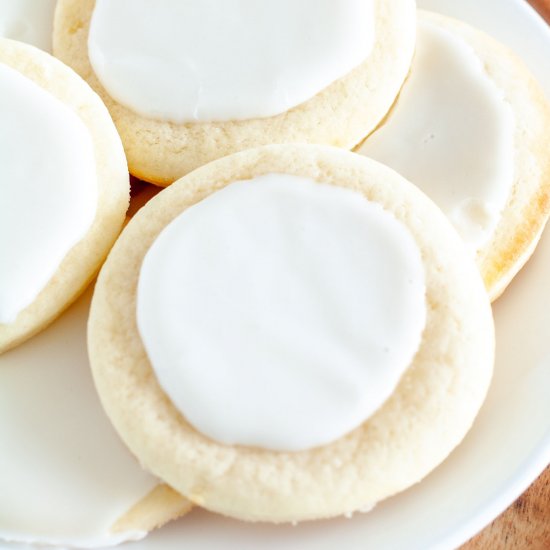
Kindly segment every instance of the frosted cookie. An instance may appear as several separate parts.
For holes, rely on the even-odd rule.
[[[265,144],[297,142],[324,143],[351,149],[373,130],[391,106],[410,67],[415,42],[416,16],[414,0],[350,0],[318,3],[312,0],[288,0],[258,4],[255,0],[219,0],[214,2],[166,0],[135,3],[131,0],[60,0],[55,14],[54,53],[83,76],[102,97],[110,111],[124,143],[131,173],[142,179],[166,186],[194,168],[227,154]]]
[[[52,45],[53,19],[56,0],[0,0],[0,37],[21,41],[35,46],[50,53]]]
[[[86,326],[91,292],[87,294],[39,336],[0,358],[0,440],[2,444],[0,459],[0,548],[7,548],[2,541],[14,541],[36,545],[52,544],[57,548],[97,548],[143,537],[149,530],[173,517],[181,515],[190,508],[190,503],[146,473],[123,445],[104,414],[95,391],[86,355]]]
[[[419,481],[451,452],[468,430],[486,394],[492,371],[494,340],[491,310],[478,270],[448,220],[421,192],[393,171],[369,159],[331,147],[274,145],[238,153],[201,167],[159,194],[137,213],[120,236],[98,278],[90,313],[88,343],[93,375],[103,406],[119,434],[145,467],[194,502],[210,510],[248,521],[288,522],[330,517],[365,509]]]
[[[500,295],[534,250],[550,211],[550,108],[542,90],[520,60],[510,51],[484,34],[460,22],[428,12],[419,12],[418,45],[411,71],[395,105],[382,125],[356,150],[394,168],[428,194],[447,214],[475,256],[492,300]]]
[[[16,345],[40,330],[64,310],[81,292],[94,276],[120,230],[128,206],[129,194],[128,172],[121,143],[107,111],[98,96],[71,70],[49,55],[23,43],[0,38],[0,194],[0,353]]]

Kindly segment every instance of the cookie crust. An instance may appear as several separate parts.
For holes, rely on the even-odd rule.
[[[376,20],[376,42],[368,59],[345,77],[335,82],[308,101],[278,116],[241,121],[203,122],[176,124],[144,118],[119,104],[109,96],[96,77],[89,62],[87,44],[90,20],[96,0],[58,0],[54,25],[53,49],[56,56],[73,68],[99,93],[110,111],[123,141],[131,173],[141,179],[163,186],[167,185],[194,169],[213,160],[238,151],[274,143],[320,143],[351,149],[375,128],[390,108],[410,68],[416,36],[416,13],[414,0],[375,0]]]
[[[129,181],[127,167],[121,142],[107,110],[100,99],[76,73],[51,56],[29,45],[6,39],[0,39],[0,63],[4,63],[29,78],[71,108],[89,129],[93,144],[97,167],[98,199],[96,216],[86,235],[68,253],[49,282],[34,301],[19,314],[15,322],[10,324],[0,324],[0,353],[14,347],[43,329],[67,308],[82,292],[95,276],[120,231],[129,202]]]

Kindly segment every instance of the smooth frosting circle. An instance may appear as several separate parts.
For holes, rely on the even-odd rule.
[[[141,266],[137,294],[137,327],[158,382],[180,412],[201,433],[221,443],[252,446],[279,451],[303,450],[332,442],[359,426],[389,398],[419,347],[426,318],[424,269],[420,251],[408,229],[386,210],[356,192],[304,178],[282,174],[269,174],[233,183],[183,212],[162,231],[147,253]]]
[[[49,52],[51,51],[52,36],[53,30],[53,18],[56,0],[0,0],[0,37],[16,40],[28,43]]]
[[[513,111],[504,94],[486,72],[482,62],[470,45],[457,34],[428,19],[420,19],[416,53],[410,74],[387,121],[358,148],[358,152],[387,164],[421,188],[444,211],[469,247],[475,252],[484,246],[489,240],[510,194],[514,179],[514,143],[515,121]]]
[[[99,80],[113,99],[144,117],[180,123],[195,121],[236,120],[274,116],[301,104],[356,67],[368,57],[374,44],[374,0],[279,0],[275,2],[259,2],[252,0],[96,0],[88,38],[89,59]]]
[[[14,322],[20,312],[33,302],[55,273],[66,254],[88,231],[96,215],[98,193],[94,149],[88,129],[79,117],[70,108],[31,80],[7,65],[0,64],[0,181],[0,257],[2,261],[0,272],[0,323],[7,324]]]

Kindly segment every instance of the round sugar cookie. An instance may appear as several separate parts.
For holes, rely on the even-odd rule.
[[[28,107],[36,108],[36,97],[58,111],[80,129],[80,137],[90,143],[91,152],[88,158],[91,168],[95,167],[95,176],[80,170],[74,165],[73,178],[67,178],[67,187],[78,187],[80,178],[89,178],[92,195],[97,202],[93,216],[86,228],[80,227],[84,234],[60,259],[58,264],[52,264],[52,276],[44,280],[40,287],[34,280],[25,306],[24,300],[16,307],[11,304],[13,288],[5,288],[1,298],[0,311],[5,315],[0,324],[0,353],[13,347],[40,331],[72,303],[93,278],[120,231],[129,202],[129,179],[122,145],[108,112],[100,99],[81,78],[55,58],[31,46],[7,39],[0,39],[0,67],[24,92]],[[2,273],[3,286],[6,280],[14,282],[32,275],[26,266],[20,275],[9,275],[22,269],[12,245],[18,227],[27,230],[21,223],[32,224],[33,232],[25,242],[39,258],[52,238],[49,225],[59,223],[54,217],[47,218],[51,208],[59,210],[67,199],[64,195],[56,196],[43,187],[57,178],[55,171],[59,168],[60,179],[65,152],[61,149],[56,152],[55,162],[52,158],[33,158],[30,146],[28,156],[19,150],[12,153],[22,158],[21,164],[45,163],[39,171],[35,182],[28,182],[21,174],[27,167],[20,165],[3,177],[0,188],[4,209],[2,224],[7,224],[2,242],[3,255],[10,263]],[[54,120],[43,142],[33,145],[41,156],[48,151],[49,142],[57,139],[51,132],[63,131],[62,122]],[[4,153],[16,139],[21,143],[21,137],[5,135]],[[43,224],[34,226],[35,220],[29,217],[29,211],[44,217]],[[63,233],[71,229],[56,226],[56,239],[63,238]],[[5,200],[7,192],[18,198],[15,206]],[[16,185],[25,190],[20,197],[13,190]],[[32,271],[40,271],[43,266],[39,263]],[[81,154],[78,149],[67,154]],[[27,130],[32,132],[32,119]],[[52,116],[44,111],[44,116]]]
[[[92,69],[88,53],[88,37],[95,0],[59,0],[54,25],[54,54],[82,75],[100,95],[109,109],[123,141],[131,173],[139,178],[164,186],[203,164],[234,152],[271,143],[311,143],[328,144],[350,149],[374,129],[389,109],[397,94],[409,69],[414,49],[416,22],[415,2],[411,0],[374,0],[374,44],[367,59],[345,76],[333,82],[311,98],[278,115],[244,120],[220,120],[180,123],[170,122],[144,117],[113,99],[107,92]],[[315,25],[315,14],[312,13],[308,24]],[[303,33],[309,32],[306,24]]]
[[[190,503],[146,472],[122,444],[105,415],[98,400],[89,368],[86,346],[86,327],[92,291],[87,291],[68,311],[42,333],[11,352],[0,356],[0,438],[3,444],[0,459],[0,548],[6,548],[2,541],[17,542],[35,546],[50,545],[60,548],[101,548],[144,537],[147,532],[190,509]]]
[[[103,406],[125,443],[147,468],[193,502],[212,511],[248,521],[289,522],[331,517],[367,508],[421,480],[447,456],[468,431],[484,399],[490,381],[494,357],[494,330],[489,302],[477,268],[444,215],[423,194],[391,169],[355,154],[325,146],[299,145],[274,145],[241,152],[201,167],[159,194],[137,213],[119,238],[99,276],[90,313],[88,343],[93,375]],[[224,444],[204,435],[191,425],[161,387],[147,353],[137,323],[137,289],[144,258],[167,225],[210,200],[220,201],[231,183],[276,173],[313,180],[312,184],[337,189],[381,210],[405,228],[421,261],[425,280],[425,325],[419,337],[419,347],[389,398],[355,429],[336,440],[300,451],[276,451],[256,446]],[[243,275],[253,297],[256,291],[253,266],[263,260],[260,249],[257,256],[241,258]],[[182,343],[186,336],[202,342],[207,349],[216,350],[218,328],[190,334],[180,330]],[[325,304],[322,295],[310,295],[321,312]],[[228,403],[218,405],[217,414],[228,416]],[[235,398],[239,402],[247,391],[246,384]],[[212,390],[224,382],[212,378]],[[341,322],[329,326],[341,333]],[[228,272],[215,270],[221,281]],[[288,262],[300,265],[295,254]],[[234,258],[240,258],[237,244]],[[315,357],[316,350],[306,346]]]
[[[540,237],[550,211],[550,106],[539,84],[515,54],[486,34],[462,22],[430,12],[419,11],[417,52],[410,73],[395,104],[381,126],[355,150],[395,169],[429,195],[451,219],[475,256],[492,301],[500,295],[531,255]]]

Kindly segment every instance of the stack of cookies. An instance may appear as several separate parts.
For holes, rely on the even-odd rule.
[[[196,506],[248,522],[291,523],[335,517],[365,510],[419,482],[448,456],[468,432],[486,396],[494,366],[494,330],[491,306],[534,251],[550,212],[550,108],[538,84],[514,54],[488,36],[460,22],[416,9],[414,0],[271,1],[245,0],[57,0],[53,25],[53,56],[25,43],[30,28],[43,37],[53,14],[33,10],[33,1],[0,3],[0,70],[0,367],[9,369],[15,349],[50,324],[97,278],[88,321],[87,346],[93,378],[101,404],[128,452],[114,439],[104,445],[103,460],[122,452],[146,471],[108,511],[88,512],[89,521],[65,531],[52,529],[37,507],[26,521],[25,491],[14,481],[0,492],[0,539],[81,546],[112,544],[139,537]],[[13,454],[2,468],[18,470],[24,454]],[[123,230],[130,198],[130,173],[133,178],[132,216]],[[94,424],[81,429],[87,440],[94,438]]]

